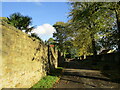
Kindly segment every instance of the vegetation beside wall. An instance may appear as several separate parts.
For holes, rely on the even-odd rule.
[[[60,77],[62,74],[62,72],[63,68],[61,67],[57,67],[55,71],[54,69],[54,72],[53,72],[47,76],[43,78],[35,84],[32,88],[53,88],[53,86],[58,80],[59,82]]]

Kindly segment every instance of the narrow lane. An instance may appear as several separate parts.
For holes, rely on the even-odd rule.
[[[63,74],[59,82],[55,84],[53,88],[120,88],[120,83],[117,83],[112,81],[107,77],[106,77],[100,73],[102,72],[98,70],[87,69],[85,68],[89,65],[84,66],[86,65],[81,65],[81,63],[77,61],[71,61],[67,63],[64,70],[63,69]]]

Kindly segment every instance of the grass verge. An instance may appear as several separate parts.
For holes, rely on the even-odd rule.
[[[60,78],[56,76],[47,75],[49,76],[47,76],[43,78],[36,84],[31,88],[52,88],[53,84]]]
[[[55,83],[59,80],[62,73],[63,68],[62,67],[58,67],[57,69],[50,74],[46,76],[39,81],[37,81],[39,82],[35,84],[31,89],[38,88],[52,88]]]

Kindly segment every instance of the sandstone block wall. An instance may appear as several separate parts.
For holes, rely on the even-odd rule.
[[[29,88],[39,81],[41,78],[45,76],[47,72],[49,72],[48,54],[48,47],[38,40],[34,38],[29,37],[28,35],[15,28],[8,25],[4,23],[2,23],[0,30],[2,30],[2,46],[0,49],[0,50],[2,54],[2,60],[0,60],[2,64],[0,64],[1,71],[0,74],[0,88]],[[57,52],[54,52],[51,47],[51,54],[52,56],[50,60],[51,64],[53,67],[57,67]]]

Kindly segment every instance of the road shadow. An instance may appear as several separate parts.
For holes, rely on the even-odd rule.
[[[81,81],[70,80],[70,79],[61,78],[61,80],[63,80],[71,82],[77,83],[90,86],[95,87],[97,86],[91,84],[85,83],[84,83]]]
[[[64,65],[65,68],[71,69],[75,69],[90,70],[97,70],[101,72],[101,74],[105,76],[106,77],[108,78],[104,78],[92,76],[85,76],[81,75],[76,72],[73,72],[72,74],[68,72],[65,72],[64,75],[70,75],[79,77],[84,78],[86,78],[98,80],[109,81],[109,82],[120,83],[120,73],[118,72],[120,72],[118,67],[120,67],[115,63],[100,61],[95,62],[97,61],[87,60],[77,60],[75,59],[68,62],[65,62]]]
[[[95,80],[99,80],[109,82],[120,83],[120,82],[116,81],[117,80],[113,80],[106,78],[99,77],[93,76],[81,75],[80,74],[80,73],[75,72],[71,73],[65,72],[64,75],[69,76],[76,76],[76,77],[89,79]]]

